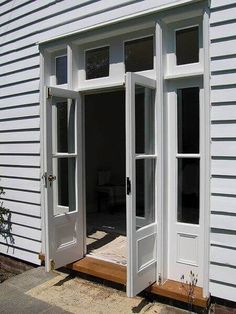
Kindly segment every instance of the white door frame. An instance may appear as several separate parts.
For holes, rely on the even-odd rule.
[[[209,107],[210,101],[210,82],[209,37],[209,11],[207,3],[205,6],[198,6],[204,9],[199,11],[201,15],[203,11],[203,35],[204,57],[204,96],[206,107],[205,121],[206,129],[205,170],[206,175],[205,180],[206,195],[205,204],[204,222],[205,226],[204,233],[204,284],[204,296],[208,295],[209,291],[209,257],[210,235],[210,175],[210,111]],[[170,16],[171,12],[165,12],[160,13],[160,18],[156,24],[156,57],[156,68],[157,90],[157,106],[159,114],[157,126],[157,142],[159,154],[159,162],[158,167],[159,175],[158,184],[161,189],[165,180],[163,170],[165,165],[165,161],[163,157],[164,151],[162,144],[165,140],[163,132],[163,104],[165,100],[164,89],[165,91],[165,80],[163,67],[164,57],[163,59],[162,34],[163,30],[161,17]],[[45,115],[43,104],[44,100],[44,85],[49,85],[49,76],[50,62],[46,52],[41,49],[40,56],[40,100],[41,104],[40,109],[40,133],[42,146],[42,150],[40,151],[41,169],[45,169],[45,140],[46,136],[44,119]],[[157,219],[158,233],[158,273],[157,281],[165,281],[165,258],[164,254],[166,245],[165,240],[165,231],[163,227],[163,221],[165,214],[165,195],[163,190],[159,189],[158,194]],[[45,214],[47,211],[47,199],[42,179],[41,187],[42,221],[42,252],[45,253]],[[72,81],[72,70],[69,66],[69,70],[68,80]],[[183,13],[181,18],[186,18],[186,8],[183,5]],[[68,49],[70,53],[68,60],[68,64],[72,64],[71,57],[71,49]],[[74,89],[78,87],[75,81],[73,85],[69,84],[68,86]],[[120,85],[120,82],[113,87]],[[97,85],[97,89],[102,86]],[[173,8],[173,5],[168,6]],[[191,6],[189,8],[191,12]],[[106,87],[111,87],[111,85]]]
[[[164,170],[167,167],[164,155],[166,155],[166,149],[164,145],[167,139],[164,130],[164,126],[166,122],[165,118],[163,114],[164,105],[166,102],[166,85],[169,79],[181,79],[181,75],[174,77],[166,77],[165,74],[164,64],[165,56],[165,45],[163,33],[165,29],[165,17],[167,17],[168,21],[174,20],[175,21],[184,18],[180,16],[171,15],[167,13],[165,14],[156,21],[156,56],[157,54],[156,63],[157,91],[157,106],[159,114],[159,133],[157,138],[159,138],[158,146],[159,152],[159,169],[160,173],[159,180],[159,185],[161,182],[161,189],[158,194],[157,222],[158,224],[158,244],[157,242],[158,260],[157,266],[158,272],[158,276],[157,281],[159,284],[164,283],[167,279],[167,271],[166,262],[167,258],[166,249],[168,242],[168,234],[164,226],[164,222],[166,218],[168,196],[166,186],[167,182],[164,174]],[[209,296],[209,276],[210,254],[210,179],[211,175],[210,136],[210,79],[209,26],[209,16],[210,16],[208,3],[203,6],[203,39],[204,71],[192,74],[194,75],[203,77],[204,111],[203,123],[205,127],[204,130],[204,154],[202,157],[204,161],[204,187],[205,191],[204,206],[204,246],[203,269],[203,296]],[[191,7],[189,7],[190,15],[192,14]],[[184,13],[186,17],[186,11],[184,7]],[[192,75],[190,72],[190,78]]]

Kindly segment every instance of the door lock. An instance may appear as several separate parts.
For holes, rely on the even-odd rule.
[[[48,175],[48,180],[51,187],[52,182],[56,180],[56,176],[52,175]]]

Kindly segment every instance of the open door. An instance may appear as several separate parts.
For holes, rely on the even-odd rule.
[[[46,203],[45,220],[46,233],[45,234],[45,257],[46,271],[58,268],[82,258],[84,254],[84,245],[83,241],[84,226],[83,219],[82,162],[82,135],[81,102],[78,92],[52,87],[48,87],[46,91],[45,109],[46,115],[45,135],[46,141],[46,170],[44,174]]]
[[[155,93],[156,81],[134,73],[126,73],[126,162],[127,184],[127,230],[128,252],[127,277],[127,296],[133,297],[156,281],[157,277],[156,271],[157,267],[157,227],[155,210],[156,206],[156,173],[157,163],[155,125]]]

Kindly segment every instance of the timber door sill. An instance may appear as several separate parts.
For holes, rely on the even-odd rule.
[[[67,268],[92,276],[103,279],[120,284],[126,285],[126,267],[122,265],[117,264],[92,257],[87,256],[82,259],[71,264],[67,265]]]
[[[159,285],[155,283],[147,289],[147,291],[167,298],[179,301],[186,303],[189,303],[190,300],[188,294],[188,285],[172,280],[167,280],[164,284],[160,285]],[[199,287],[195,287],[192,300],[192,304],[199,307],[205,308],[207,307],[209,302],[209,298],[204,298],[203,295],[203,289]]]

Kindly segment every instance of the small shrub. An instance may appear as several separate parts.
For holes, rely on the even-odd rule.
[[[4,232],[5,230],[5,228],[4,228],[6,224],[7,218],[8,220],[7,216],[9,215],[9,209],[5,208],[3,205],[3,201],[0,200],[0,233]],[[1,200],[1,196],[5,194],[5,193],[2,187],[0,187],[0,198]]]

